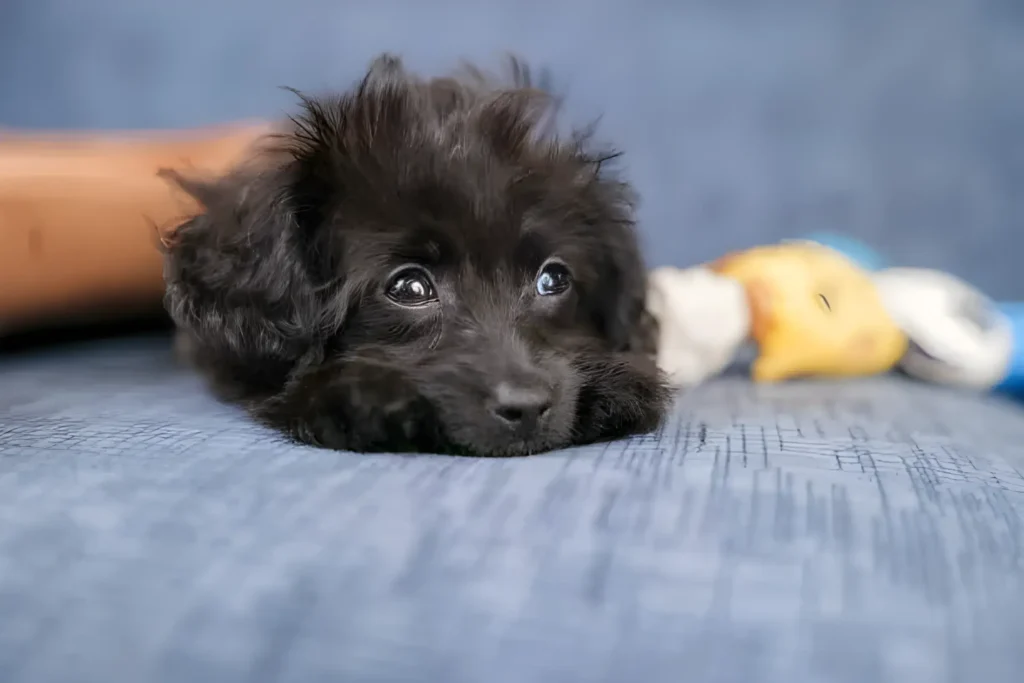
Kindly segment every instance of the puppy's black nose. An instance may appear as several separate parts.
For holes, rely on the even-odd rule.
[[[550,409],[552,397],[550,390],[540,385],[519,385],[506,382],[502,382],[495,389],[492,402],[490,407],[492,414],[502,422],[520,431],[529,431],[534,429]]]

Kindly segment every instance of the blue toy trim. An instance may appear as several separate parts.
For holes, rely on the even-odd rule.
[[[1024,397],[1024,302],[1016,302],[1012,303],[996,303],[996,308],[1008,318],[1011,325],[1013,340],[1010,362],[1003,380],[995,386],[996,390],[1012,394],[1016,396]]]

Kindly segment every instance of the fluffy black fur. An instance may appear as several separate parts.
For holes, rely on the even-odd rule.
[[[166,239],[167,306],[196,362],[225,393],[262,421],[310,444],[360,451],[427,451],[499,456],[520,455],[656,429],[671,397],[649,354],[653,340],[644,320],[645,268],[634,232],[632,189],[608,170],[613,154],[593,149],[587,131],[560,138],[550,130],[556,100],[514,59],[510,80],[496,80],[471,67],[452,77],[423,80],[407,73],[398,59],[385,54],[374,61],[362,82],[340,97],[302,98],[302,112],[249,161],[216,181],[200,181],[165,172],[200,202],[203,211],[177,227]]]

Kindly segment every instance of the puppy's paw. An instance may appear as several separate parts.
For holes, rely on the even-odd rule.
[[[332,449],[370,452],[440,451],[444,443],[439,422],[429,402],[423,397],[400,371],[385,364],[363,361],[340,361],[322,365],[296,376],[280,395],[262,403],[256,410],[259,417],[273,426],[289,433],[302,442]]]
[[[609,355],[585,357],[578,361],[578,368],[584,381],[578,396],[575,427],[576,441],[583,443],[608,440],[654,431],[661,425],[673,399],[673,393],[653,359],[646,355],[637,353],[618,353]]]

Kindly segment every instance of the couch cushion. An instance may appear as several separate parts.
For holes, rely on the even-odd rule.
[[[1024,543],[1024,410],[995,396],[971,396],[894,378],[757,387],[728,377],[685,395],[660,434],[515,460],[337,453],[291,445],[210,398],[197,378],[173,365],[166,338],[142,338],[8,358],[0,363],[0,676],[3,682],[435,681],[477,683],[630,681],[855,682],[1019,681],[1023,667],[1024,600],[1021,566]]]

